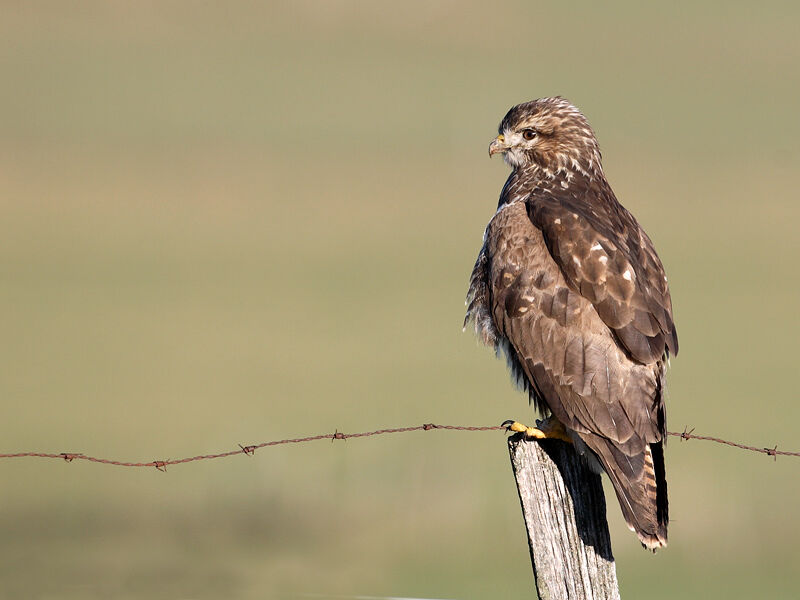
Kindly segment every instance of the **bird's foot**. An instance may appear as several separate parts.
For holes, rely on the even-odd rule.
[[[508,420],[501,424],[508,431],[523,433],[527,439],[556,439],[564,441],[572,444],[572,440],[568,434],[563,424],[553,416],[551,416],[543,420],[536,420],[536,427],[530,427],[515,421]]]

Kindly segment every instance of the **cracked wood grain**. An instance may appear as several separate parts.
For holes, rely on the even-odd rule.
[[[606,519],[606,508],[600,475],[590,470],[571,445],[557,440],[527,441],[518,434],[508,439],[510,455],[526,526],[537,592],[540,600],[620,600],[615,566]]]

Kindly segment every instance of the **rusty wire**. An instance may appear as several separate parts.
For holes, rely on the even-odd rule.
[[[352,433],[335,432],[298,438],[290,438],[247,445],[239,445],[238,449],[215,454],[206,454],[176,459],[154,460],[147,462],[135,462],[115,460],[87,455],[79,452],[62,452],[58,453],[32,452],[0,453],[0,459],[5,459],[27,457],[63,460],[68,463],[78,460],[121,467],[147,467],[166,472],[167,466],[192,462],[222,458],[244,454],[252,457],[257,449],[279,445],[304,443],[321,440],[342,440],[416,431],[444,430],[477,432],[482,431],[496,431],[506,429],[501,426],[464,426],[427,423],[419,426],[380,429],[372,431]],[[778,455],[800,457],[800,452],[778,450],[777,446],[760,448],[709,436],[694,435],[694,429],[685,428],[683,432],[667,432],[668,436],[678,437],[683,441],[694,439],[713,442],[749,451],[765,454],[776,459]]]
[[[767,447],[760,448],[739,443],[715,437],[697,435],[693,434],[694,428],[690,430],[686,427],[683,432],[667,432],[668,436],[680,437],[681,441],[694,439],[698,440],[709,441],[749,451],[765,454],[772,457],[776,460],[778,456],[789,456],[800,457],[800,452],[785,451],[777,449],[777,444],[771,448]]]

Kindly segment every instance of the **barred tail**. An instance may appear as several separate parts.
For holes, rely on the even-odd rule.
[[[664,463],[663,442],[652,443],[646,446],[644,452],[635,456],[628,456],[611,441],[591,434],[580,435],[587,444],[598,456],[602,465],[610,478],[620,504],[623,516],[629,528],[637,534],[643,546],[653,551],[667,545],[668,509],[667,488]]]

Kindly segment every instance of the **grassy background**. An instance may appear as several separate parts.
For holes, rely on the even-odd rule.
[[[682,349],[670,374],[669,427],[798,450],[795,374],[800,288],[797,184],[800,82],[796,3],[553,4],[296,2],[158,2],[3,2],[0,11],[0,269],[2,450],[72,451],[142,461],[232,449],[236,443],[427,422],[486,424],[530,416],[525,401],[509,384],[504,365],[460,329],[467,278],[507,169],[484,150],[510,105],[544,95],[563,94],[583,108],[599,135],[611,184],[654,239],[670,276]],[[265,449],[254,457],[190,464],[159,472],[22,459],[0,463],[0,598],[286,598],[373,595],[463,599],[531,597],[532,580],[521,518],[502,434],[431,433]],[[799,588],[800,464],[694,441],[667,448],[673,519],[670,548],[655,557],[641,550],[611,501],[609,515],[624,598],[795,598]]]

